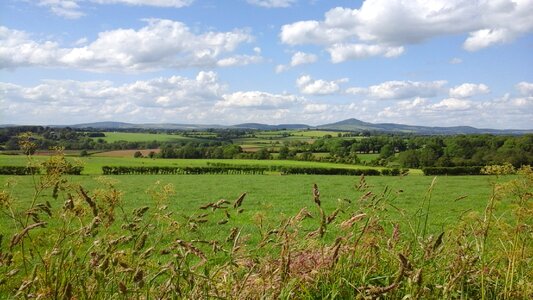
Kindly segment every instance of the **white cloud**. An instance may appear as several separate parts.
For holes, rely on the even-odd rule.
[[[533,97],[512,97],[505,95],[504,97],[483,101],[474,101],[463,99],[450,98],[434,101],[418,98],[411,101],[400,101],[395,103],[395,105],[386,107],[376,114],[381,121],[418,125],[449,126],[471,125],[480,128],[511,128],[532,129],[529,120],[533,119]]]
[[[289,7],[298,1],[296,0],[247,0],[248,3],[259,6],[269,8],[284,8]]]
[[[217,61],[216,65],[220,67],[242,66],[245,65],[258,63],[262,61],[263,57],[259,55],[236,55],[238,56],[234,56],[221,59]]]
[[[525,82],[520,82],[515,86],[516,88],[522,95],[527,96],[533,97],[533,83]]]
[[[61,48],[58,43],[51,41],[39,42],[32,40],[27,33],[0,26],[0,68],[14,68],[24,66],[69,67],[93,71],[138,71],[155,70],[165,68],[176,68],[237,65],[257,62],[261,60],[257,52],[253,55],[224,56],[235,51],[242,43],[252,42],[252,37],[247,31],[238,29],[228,32],[207,32],[199,34],[193,33],[185,24],[171,20],[153,19],[147,19],[147,25],[138,30],[130,29],[118,29],[99,33],[97,39],[85,46],[70,48]]]
[[[311,104],[305,104],[303,112],[306,114],[318,114],[326,112],[331,106],[327,104],[319,104],[313,103]]]
[[[290,67],[289,66],[280,64],[276,66],[275,71],[277,73],[281,73],[286,71],[290,69]]]
[[[484,29],[473,32],[470,33],[468,38],[464,41],[463,47],[467,50],[473,52],[497,44],[502,44],[510,41],[515,39],[516,33],[511,31],[508,29],[502,28],[504,29]]]
[[[354,44],[335,44],[326,50],[330,53],[332,63],[340,63],[348,60],[361,59],[374,56],[383,56],[389,58],[400,56],[404,51],[404,47],[394,47],[378,45]]]
[[[340,91],[339,83],[343,83],[347,81],[347,79],[341,79],[333,81],[318,80],[314,80],[308,75],[303,75],[296,79],[297,86],[299,89],[300,93],[304,94],[315,95],[329,95],[337,93]]]
[[[82,0],[37,0],[37,6],[47,7],[54,14],[69,19],[76,19],[85,15],[79,3],[85,2]],[[195,0],[89,0],[89,2],[100,4],[121,4],[143,6],[168,7],[175,8],[179,8],[191,5]]]
[[[462,99],[448,98],[449,99],[444,99],[441,101],[431,106],[431,108],[435,109],[436,110],[448,110],[452,111],[457,110],[466,110],[470,108],[471,108],[471,102],[467,100]]]
[[[295,67],[301,65],[307,64],[311,64],[317,61],[318,59],[317,55],[309,53],[306,53],[298,51],[292,55],[290,64],[288,65],[277,65],[276,68],[276,73],[280,73],[288,70],[292,67]]]
[[[28,87],[5,83],[0,83],[0,98],[5,104],[7,114],[15,120],[44,124],[63,122],[71,123],[75,122],[97,120],[116,120],[120,119],[134,121],[136,116],[140,117],[145,120],[162,121],[161,117],[170,112],[176,112],[175,116],[184,118],[184,112],[193,112],[207,110],[220,98],[227,87],[218,82],[216,72],[199,72],[196,78],[191,79],[178,76],[165,77],[144,81],[138,81],[121,85],[116,85],[109,81],[46,80],[36,86]]]
[[[403,81],[389,81],[376,85],[366,88],[355,87],[345,90],[349,94],[366,96],[372,99],[384,100],[399,99],[404,99],[416,97],[434,97],[443,90],[443,87],[448,83],[442,80],[440,81],[425,82]]]
[[[524,88],[524,95],[514,96],[510,93],[502,97],[484,100],[472,100],[461,98],[435,99],[420,97],[392,102],[368,100],[355,100],[351,103],[330,102],[326,103],[314,103],[296,95],[283,93],[279,94],[260,91],[246,91],[228,92],[229,88],[220,82],[215,72],[200,72],[193,78],[177,76],[163,77],[120,84],[104,81],[47,80],[33,86],[23,86],[11,83],[0,83],[0,115],[3,123],[30,124],[69,124],[109,120],[139,123],[149,122],[160,123],[235,124],[245,122],[260,122],[272,124],[287,123],[325,124],[352,117],[372,122],[389,122],[435,126],[473,125],[477,127],[498,128],[530,128],[533,117],[533,97],[530,93],[531,85],[519,83],[517,89]]]
[[[193,0],[89,0],[92,2],[102,4],[122,4],[142,6],[170,7],[179,8],[189,6],[195,1]]]
[[[304,101],[302,98],[287,94],[274,94],[258,91],[241,91],[230,94],[226,94],[222,96],[222,99],[215,104],[215,108],[251,108],[263,110],[268,109],[272,109],[287,108]]]
[[[315,54],[306,53],[302,52],[298,52],[294,53],[291,59],[291,64],[290,62],[291,67],[294,67],[300,65],[306,64],[310,64],[315,62],[319,59],[318,58]]]
[[[337,7],[326,12],[323,20],[314,20],[300,21],[282,26],[280,38],[283,43],[290,45],[313,44],[326,46],[332,55],[332,60],[339,62],[348,59],[356,59],[369,56],[386,55],[393,57],[403,52],[402,46],[420,43],[435,37],[470,33],[463,46],[470,51],[476,51],[486,47],[511,41],[520,36],[533,31],[533,0],[500,0],[496,1],[480,0],[455,0],[451,1],[431,0],[365,0],[359,9]]]
[[[484,84],[465,83],[450,89],[449,94],[450,97],[455,98],[467,98],[472,97],[478,95],[491,93],[489,87]]]
[[[85,15],[81,10],[81,8],[78,4],[78,0],[41,0],[36,3],[40,6],[48,7],[53,14],[69,19],[76,19],[81,17]]]

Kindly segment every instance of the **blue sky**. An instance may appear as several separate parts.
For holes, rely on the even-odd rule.
[[[533,0],[375,0],[353,1],[315,0],[34,0],[4,0],[0,5],[0,124],[70,124],[101,121],[120,121],[138,123],[161,123],[236,124],[245,122],[322,124],[352,118],[373,122],[392,122],[416,125],[444,126],[467,125],[478,127],[533,129]]]

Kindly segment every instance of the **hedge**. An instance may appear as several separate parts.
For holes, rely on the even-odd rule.
[[[210,174],[237,174],[260,175],[265,174],[263,173],[269,169],[265,167],[261,168],[237,167],[217,167],[213,166],[201,167],[160,167],[156,166],[150,167],[139,167],[117,166],[103,166],[102,171],[104,175],[187,175]]]
[[[211,164],[207,166],[197,167],[179,167],[139,166],[103,166],[102,171],[103,175],[190,175],[209,174],[226,175],[231,174],[254,175],[263,175],[266,171],[279,172],[283,175],[294,175],[298,174],[317,175],[339,175],[358,176],[362,175],[369,176],[377,176],[381,175],[388,176],[393,176],[406,175],[409,169],[384,169],[380,171],[375,169],[353,169],[331,168],[301,167],[289,167],[273,166],[269,167],[263,166],[236,165],[224,164]]]
[[[343,175],[356,176],[360,175],[371,176],[377,176],[381,175],[381,171],[374,169],[351,169],[329,168],[322,168],[300,167],[285,167],[281,169],[281,174],[286,175],[302,174],[313,175]]]
[[[427,167],[422,169],[424,175],[483,175],[482,171],[481,173],[482,166],[465,166],[461,167]]]
[[[37,167],[17,166],[0,166],[0,175],[26,175],[41,174],[41,168]],[[63,170],[63,174],[70,175],[80,175],[83,170],[83,166],[73,166],[69,165],[71,166],[67,166],[66,170]],[[48,174],[55,172],[52,167],[44,166],[45,173]]]
[[[25,175],[40,174],[40,169],[37,167],[17,166],[0,166],[0,175]]]

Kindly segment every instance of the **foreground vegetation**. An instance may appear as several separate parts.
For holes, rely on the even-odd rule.
[[[0,241],[0,298],[74,299],[145,298],[278,298],[331,299],[354,298],[421,299],[464,298],[487,299],[524,299],[533,297],[533,243],[533,206],[531,201],[533,178],[531,168],[522,168],[515,177],[492,177],[482,209],[477,208],[480,199],[472,199],[474,210],[458,210],[456,218],[435,227],[449,212],[450,204],[464,205],[464,186],[456,190],[439,190],[439,183],[429,177],[413,176],[386,181],[389,177],[364,178],[336,177],[323,185],[319,180],[327,181],[326,177],[303,176],[291,183],[283,176],[224,176],[235,183],[231,193],[221,188],[220,177],[205,175],[196,178],[176,177],[176,185],[155,182],[151,185],[148,179],[165,180],[170,177],[144,176],[121,177],[130,185],[122,187],[113,177],[99,177],[93,185],[81,177],[67,177],[63,175],[70,165],[61,154],[47,161],[48,172],[38,177],[26,176],[24,186],[13,185],[13,180],[2,176],[3,188],[0,197],[2,231]],[[271,213],[279,179],[295,191]],[[235,187],[254,187],[250,183],[257,180],[264,191],[263,200],[259,202],[253,190],[235,191]],[[411,204],[402,205],[395,202],[406,190],[416,188]],[[148,199],[135,201],[139,196],[148,187]],[[191,189],[183,189],[182,182],[189,182]],[[340,187],[339,182],[350,183],[350,187]],[[438,203],[435,199],[446,199],[447,203]],[[479,184],[479,178],[469,177]]]

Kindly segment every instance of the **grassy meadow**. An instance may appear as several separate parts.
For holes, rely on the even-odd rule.
[[[356,165],[321,162],[298,161],[288,160],[270,160],[224,159],[165,159],[135,158],[126,151],[128,155],[123,157],[117,156],[103,156],[103,152],[87,157],[68,157],[67,160],[71,162],[79,162],[84,166],[83,175],[95,175],[102,174],[102,166],[160,166],[182,167],[189,166],[193,167],[206,166],[210,163],[220,163],[236,165],[269,166],[309,167],[335,168],[358,169],[362,168],[375,169],[383,169],[380,167],[376,167]],[[0,165],[25,166],[28,162],[27,158],[22,155],[0,155]],[[42,162],[47,160],[48,156],[34,156],[32,159],[38,162]],[[409,173],[416,174],[422,174],[419,170],[412,169]]]
[[[154,141],[167,142],[187,140],[194,140],[196,139],[178,135],[168,134],[163,134],[141,133],[119,132],[104,132],[105,137],[96,137],[93,139],[102,139],[110,143],[118,141],[135,142],[149,142]]]
[[[370,176],[282,175],[274,171],[263,175],[136,175],[102,176],[101,166],[206,166],[213,163],[259,166],[277,165],[302,167],[369,168],[360,165],[278,160],[251,160],[163,159],[135,158],[125,154],[112,157],[92,155],[88,157],[32,156],[33,165],[48,161],[49,173],[35,176],[0,176],[0,298],[75,299],[525,299],[533,297],[533,206],[531,202],[533,175],[531,168],[525,168],[516,175],[462,176],[423,176],[420,170],[411,170],[407,176]],[[21,155],[0,155],[0,165],[27,165],[28,158]],[[73,161],[85,165],[81,176],[70,176],[62,174]],[[376,158],[374,153],[361,158],[366,161]]]

